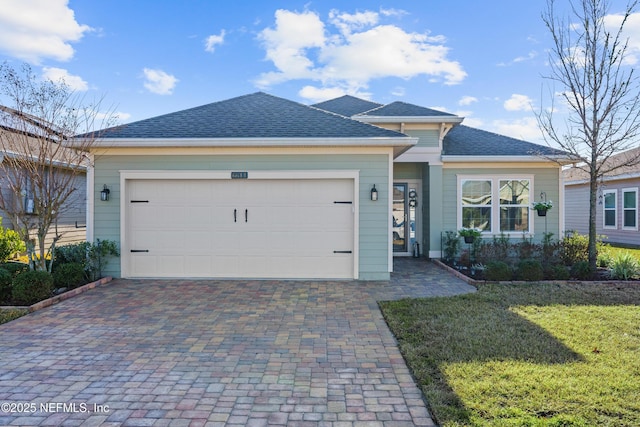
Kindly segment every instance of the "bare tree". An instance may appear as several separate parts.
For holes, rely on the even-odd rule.
[[[613,155],[637,146],[636,138],[640,129],[640,85],[633,68],[628,65],[629,56],[628,41],[624,34],[625,25],[638,4],[638,0],[629,2],[622,15],[609,15],[609,5],[607,0],[579,0],[569,2],[571,14],[566,18],[559,18],[556,13],[556,0],[547,0],[547,9],[542,18],[554,42],[549,54],[550,75],[546,77],[561,86],[561,91],[555,92],[552,84],[551,107],[541,111],[537,117],[548,144],[558,146],[576,160],[576,166],[588,174],[590,183],[589,224],[589,263],[595,272],[597,258],[596,211],[599,181],[606,175],[619,168],[640,163],[640,158],[631,155],[623,161],[613,162],[608,161]],[[558,96],[562,101],[559,110],[568,111],[566,120],[558,121],[553,99]]]
[[[0,97],[0,135],[0,147],[3,159],[0,163],[0,207],[10,219],[15,229],[26,243],[32,267],[42,271],[47,269],[46,256],[53,256],[56,243],[61,236],[57,231],[57,222],[81,184],[86,185],[83,177],[90,165],[87,153],[98,136],[92,129],[109,127],[114,117],[112,113],[103,114],[99,112],[100,103],[84,105],[83,99],[75,94],[64,82],[38,79],[27,64],[17,70],[5,63],[0,66]],[[55,232],[50,245],[45,241],[51,229]]]

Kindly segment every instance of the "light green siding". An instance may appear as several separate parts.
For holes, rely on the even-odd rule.
[[[533,190],[530,195],[531,202],[540,200],[540,193],[545,191],[547,200],[552,200],[556,206],[559,206],[559,171],[555,168],[481,168],[462,168],[458,169],[448,168],[443,170],[443,196],[442,201],[443,223],[441,231],[453,231],[457,230],[459,190],[457,186],[457,175],[467,176],[476,175],[484,177],[505,176],[521,177],[527,175],[533,175]],[[547,217],[538,217],[534,210],[530,210],[533,220],[534,241],[540,241],[545,231],[545,220],[547,232],[553,233],[555,239],[559,237],[560,211],[557,207],[548,211]],[[522,235],[514,236],[512,238],[522,238]],[[499,234],[499,230],[494,230],[494,233]]]
[[[393,168],[393,177],[395,180],[408,179],[422,179],[422,163],[394,163]]]
[[[418,142],[416,147],[439,147],[439,130],[405,130],[404,133],[410,136],[419,138]]]
[[[440,251],[441,244],[441,240],[440,236],[444,226],[446,216],[443,209],[443,199],[447,199],[450,197],[444,196],[448,193],[443,192],[443,166],[438,166],[430,165],[428,169],[429,195],[429,207],[428,211],[429,225],[427,237],[425,237],[429,244],[425,247],[426,253]]]
[[[193,171],[238,170],[242,171],[277,170],[358,170],[360,183],[359,192],[359,277],[364,280],[385,280],[389,278],[388,254],[389,241],[388,230],[388,218],[389,156],[381,154],[365,154],[361,155],[226,155],[222,156],[208,155],[191,156],[187,155],[177,156],[154,155],[146,156],[104,155],[95,159],[94,199],[94,238],[120,241],[120,170],[174,170]],[[106,273],[116,277],[120,277],[120,262],[111,262]],[[109,202],[101,202],[98,197],[105,183],[111,191]],[[370,201],[370,190],[375,183],[380,199],[376,202]]]

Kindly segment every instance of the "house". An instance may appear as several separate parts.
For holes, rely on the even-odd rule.
[[[52,149],[47,144],[56,146],[59,142],[47,137],[58,134],[41,120],[5,106],[0,106],[0,197],[1,205],[9,208],[9,212],[0,210],[3,227],[17,230],[26,226],[30,228],[32,237],[35,236],[37,226],[36,209],[37,196],[34,190],[39,187],[33,184],[34,174],[42,168],[28,166],[24,159],[42,160],[47,168],[51,165],[52,175],[40,177],[44,180],[52,178],[54,185],[64,183],[74,190],[63,202],[56,218],[46,236],[45,244],[48,248],[56,237],[58,245],[82,242],[86,240],[86,208],[87,204],[86,179],[86,166],[75,159],[78,154],[75,150],[60,146]],[[17,187],[21,188],[20,195],[15,194]],[[71,172],[69,167],[75,167],[78,171]]]
[[[419,254],[433,258],[441,255],[442,232],[467,227],[480,227],[486,237],[505,233],[518,239],[528,235],[540,240],[545,229],[558,234],[561,229],[562,208],[541,219],[530,214],[531,204],[542,191],[549,199],[561,200],[560,167],[545,157],[563,155],[556,150],[461,125],[462,117],[401,102],[384,105],[348,96],[310,106],[262,93],[255,93],[104,130],[92,152],[94,168],[89,171],[89,205],[88,239],[112,239],[121,244],[121,262],[109,264],[109,274],[125,277],[218,277],[388,280],[395,256]],[[100,200],[102,190],[109,190],[109,201]]]
[[[597,191],[598,195],[596,214],[596,234],[603,237],[605,242],[633,246],[640,246],[638,195],[638,190],[640,186],[640,164],[635,164],[631,166],[622,166],[607,174],[600,180]],[[589,202],[590,186],[588,174],[577,166],[563,171],[565,194],[566,230],[575,231],[581,234],[588,234],[589,228]],[[611,156],[607,162],[613,166],[628,163],[636,163],[640,153],[640,147]]]

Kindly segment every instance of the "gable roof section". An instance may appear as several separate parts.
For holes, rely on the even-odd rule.
[[[382,104],[362,99],[348,95],[344,95],[344,96],[312,105],[313,107],[338,114],[348,117],[363,113],[376,108],[383,106]]]
[[[440,111],[403,102],[397,101],[390,104],[385,105],[358,115],[364,117],[370,116],[375,117],[435,117],[433,116],[442,117],[457,117],[456,115]]]
[[[261,138],[265,139],[308,138],[408,138],[405,134],[377,127],[281,98],[259,92],[134,122],[126,125],[108,129],[101,132],[101,139],[238,139]]]
[[[604,182],[627,179],[632,179],[640,177],[640,165],[639,161],[640,155],[640,147],[636,147],[613,155],[607,161],[607,166],[616,167],[616,169],[605,174],[602,179]],[[580,184],[589,182],[589,173],[578,166],[563,170],[563,178],[566,184]]]
[[[567,153],[553,148],[498,134],[462,125],[458,125],[448,132],[443,141],[443,160],[447,157],[453,156],[470,157],[484,157],[495,156],[514,157],[531,156],[554,157],[562,158],[567,157]]]

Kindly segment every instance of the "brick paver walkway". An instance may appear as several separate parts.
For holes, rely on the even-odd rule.
[[[118,280],[69,300],[0,326],[0,425],[129,426],[257,426],[268,425],[385,426],[434,425],[423,400],[378,309],[376,301],[404,297],[445,295],[470,292],[474,289],[427,262],[401,259],[391,282],[326,281],[234,281]]]

